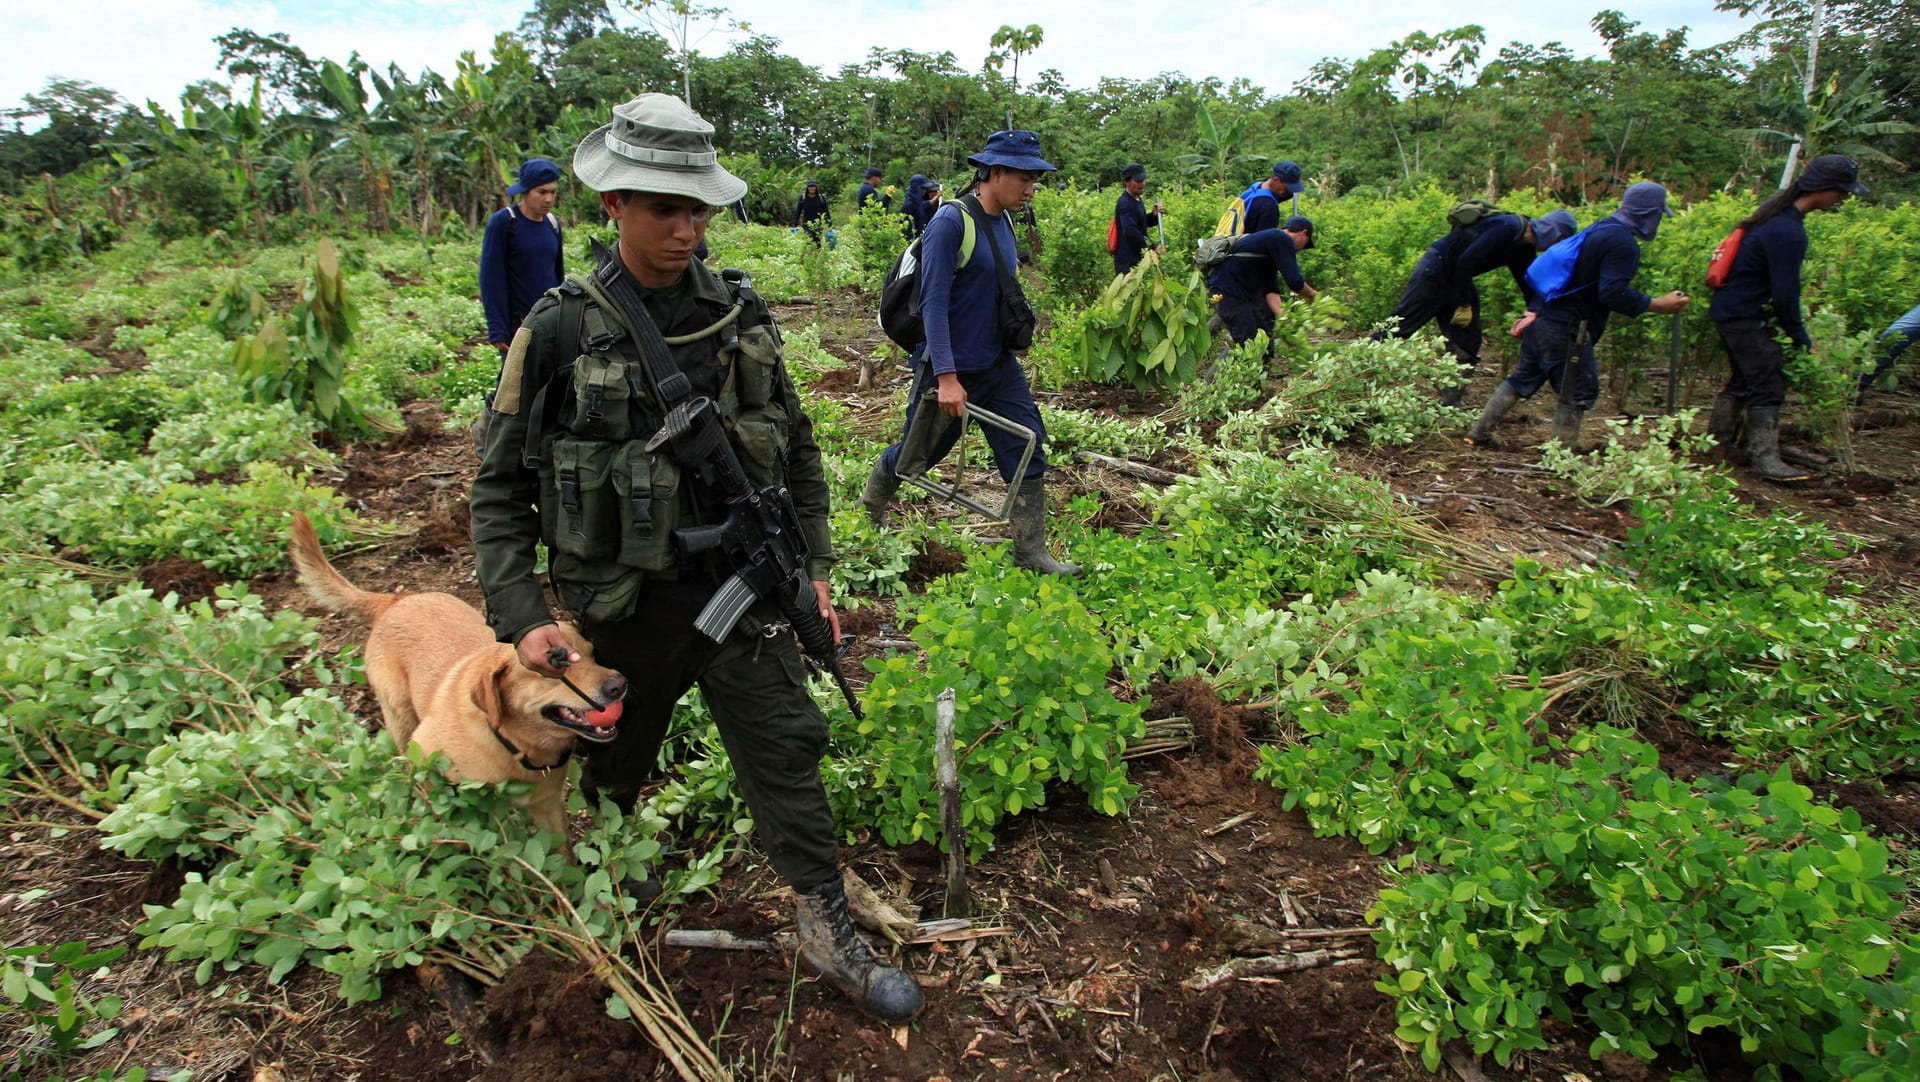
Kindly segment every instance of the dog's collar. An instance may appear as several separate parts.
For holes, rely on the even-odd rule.
[[[545,773],[565,766],[570,760],[575,749],[570,745],[556,762],[544,766],[536,764],[497,728],[489,725],[489,730],[500,744],[511,754],[518,756],[519,765],[532,772]]]

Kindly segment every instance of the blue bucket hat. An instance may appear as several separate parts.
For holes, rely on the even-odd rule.
[[[509,195],[519,195],[546,184],[558,181],[561,175],[559,167],[552,160],[542,157],[536,157],[526,161],[520,166],[516,182],[505,189]]]
[[[1027,171],[1042,172],[1054,172],[1057,168],[1043,158],[1037,133],[1025,130],[1009,130],[992,133],[982,151],[965,159],[969,164],[979,168],[998,166]]]
[[[1295,194],[1301,193],[1304,189],[1302,168],[1298,163],[1291,161],[1281,161],[1274,164],[1272,171],[1272,175],[1283,182],[1289,192]]]

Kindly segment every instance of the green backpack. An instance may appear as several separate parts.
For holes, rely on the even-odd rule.
[[[1250,258],[1256,253],[1237,253],[1233,251],[1234,245],[1244,237],[1227,235],[1206,237],[1199,241],[1194,256],[1194,262],[1203,278],[1231,258]]]
[[[1469,198],[1458,203],[1447,213],[1446,219],[1452,229],[1460,229],[1468,227],[1492,215],[1508,213],[1490,201],[1477,198]]]

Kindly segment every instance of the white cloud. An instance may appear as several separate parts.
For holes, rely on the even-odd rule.
[[[1228,5],[1131,6],[1108,0],[1056,0],[1046,5],[1003,5],[987,16],[974,0],[848,0],[836,3],[783,0],[721,0],[734,16],[782,42],[782,50],[831,74],[843,64],[864,62],[871,48],[952,51],[963,70],[978,71],[999,25],[1039,23],[1046,33],[1043,46],[1020,62],[1021,81],[1056,67],[1071,86],[1091,86],[1104,76],[1141,79],[1165,72],[1247,79],[1273,93],[1287,92],[1321,57],[1355,57],[1417,29],[1434,32],[1473,20],[1472,14],[1436,18],[1429,2],[1382,0],[1356,7],[1285,5],[1266,0]],[[362,0],[358,3],[243,0],[0,0],[0,18],[22,45],[0,69],[0,106],[11,105],[55,75],[83,79],[112,88],[136,104],[150,98],[171,106],[187,82],[220,76],[213,38],[237,25],[263,33],[284,32],[310,55],[344,60],[354,49],[378,69],[393,61],[412,74],[427,66],[447,74],[463,49],[486,54],[496,33],[514,28],[533,0]],[[1489,37],[1488,57],[1512,39],[1536,45],[1557,40],[1582,53],[1598,52],[1599,41],[1586,24],[1594,12],[1505,8],[1478,13]],[[1698,46],[1724,40],[1739,32],[1741,20],[1713,10],[1709,0],[1593,0],[1594,10],[1615,5],[1653,31],[1690,23]],[[716,35],[697,46],[709,54],[725,51],[725,39]]]

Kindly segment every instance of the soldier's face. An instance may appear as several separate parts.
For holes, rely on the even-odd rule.
[[[643,192],[602,192],[603,207],[619,229],[622,260],[643,286],[657,288],[672,285],[686,271],[715,209],[691,197]]]

